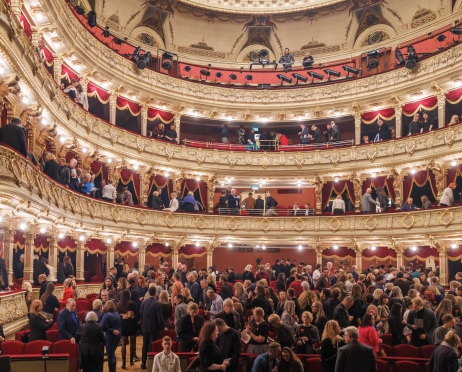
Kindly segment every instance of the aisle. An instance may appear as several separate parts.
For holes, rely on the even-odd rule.
[[[141,361],[135,362],[133,366],[129,366],[129,347],[127,344],[127,352],[126,371],[138,372],[145,372],[148,370],[143,370],[140,368],[141,364]],[[119,346],[116,351],[116,355],[117,363],[116,367],[117,372],[124,371],[121,367],[122,363],[121,352],[121,347]],[[142,344],[142,336],[138,336],[136,339],[137,343],[136,352],[137,356],[141,358]],[[104,364],[103,372],[108,372],[108,366],[106,361]]]

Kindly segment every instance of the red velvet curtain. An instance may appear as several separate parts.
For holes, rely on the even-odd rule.
[[[58,249],[59,251],[64,253],[71,252],[75,252],[77,246],[75,240],[69,236],[67,236],[62,239],[59,239],[58,242]]]
[[[14,245],[18,246],[22,249],[24,248],[25,242],[24,233],[21,231],[16,231],[15,235],[14,236]]]
[[[429,170],[426,171],[421,171],[417,172],[413,175],[411,174],[404,177],[403,186],[403,201],[410,197],[414,186],[420,187],[424,187],[427,182],[430,182],[431,191],[435,200],[437,196],[437,191],[435,179],[433,173]]]
[[[395,118],[395,112],[394,108],[389,108],[385,109],[379,110],[372,112],[367,112],[362,114],[361,117],[361,121],[365,124],[371,124],[375,122],[380,118],[384,121],[389,121]]]
[[[94,161],[91,165],[91,170],[95,177],[96,178],[99,176],[101,176],[101,178],[107,181],[108,179],[108,170],[105,164],[102,163],[98,161]]]
[[[417,101],[405,104],[403,107],[403,111],[402,111],[405,116],[412,116],[422,109],[428,111],[430,111],[436,108],[438,103],[437,97],[427,97],[427,98]]]
[[[165,124],[171,123],[174,119],[174,115],[170,112],[164,111],[149,107],[148,110],[148,120],[153,121],[157,119],[159,119]]]
[[[183,255],[186,258],[200,257],[204,255],[206,252],[206,248],[201,246],[202,247],[197,247],[194,245],[186,245],[182,247],[181,247],[179,251],[179,255]]]
[[[2,126],[6,125],[8,121],[7,114],[7,110],[4,108],[3,107],[1,114],[1,126]]]
[[[453,249],[450,249],[447,254],[450,261],[458,261],[462,260],[462,245],[458,245],[457,248]]]
[[[200,197],[199,201],[206,209],[207,203],[206,205],[207,199],[207,187],[206,183],[202,181],[198,181],[194,179],[187,179],[182,182],[181,195],[184,196],[188,191],[192,191],[195,195],[195,198]]]
[[[457,104],[461,101],[462,97],[462,87],[449,91],[446,95],[446,100],[451,104]]]
[[[366,179],[363,183],[362,188],[362,193],[364,194],[368,188],[374,188],[375,190],[379,187],[383,187],[387,192],[388,195],[394,202],[395,198],[395,194],[393,186],[393,179],[388,179],[387,180],[385,176],[379,176],[381,177],[376,177],[374,178],[370,177]]]
[[[454,182],[456,182],[456,181],[458,177],[462,177],[462,164],[458,164],[457,166],[452,167],[448,170],[447,177],[447,184]]]
[[[105,244],[102,240],[98,239],[91,239],[86,242],[84,246],[84,250],[90,254],[106,254],[107,249]]]
[[[117,109],[122,110],[126,110],[128,109],[133,116],[138,116],[141,112],[141,107],[139,104],[119,96],[117,99],[116,103]]]
[[[392,259],[392,260],[396,260],[397,256],[396,255],[396,251],[387,247],[376,247],[375,251],[371,249],[366,249],[362,251],[362,257],[363,259],[368,261],[377,260],[382,260],[384,261]]]
[[[29,22],[23,13],[21,13],[20,18],[20,22],[24,29],[26,35],[29,39],[31,37],[32,33],[31,27]]]
[[[40,234],[38,236],[37,234],[34,240],[34,250],[37,254],[41,255],[42,252],[48,252],[49,244],[48,240],[46,235]]]
[[[131,170],[125,169],[124,168],[121,172],[121,177],[119,182],[123,185],[128,187],[129,191],[133,192],[132,193],[134,204],[138,204],[138,202],[140,199],[140,179],[139,174]]]
[[[54,61],[54,58],[52,54],[46,46],[45,46],[43,50],[43,52],[45,56],[45,62],[48,67],[52,66]]]
[[[118,243],[117,243],[114,248],[114,252],[119,254],[121,256],[128,256],[126,255],[134,256],[138,256],[139,250],[138,246],[135,248],[131,242],[123,241]]]
[[[73,78],[75,81],[79,81],[78,75],[75,73],[69,68],[66,65],[62,64],[61,75],[61,79],[66,79],[70,82]]]
[[[322,210],[324,210],[330,201],[331,197],[333,191],[338,194],[342,194],[346,190],[354,206],[355,201],[354,190],[353,183],[348,180],[339,180],[338,182],[328,181],[324,186],[322,192]]]
[[[170,256],[172,252],[171,247],[168,247],[163,244],[157,243],[156,243],[149,245],[146,249],[146,254],[149,255],[153,257],[166,257]]]
[[[439,255],[438,251],[434,248],[427,246],[417,246],[415,251],[410,248],[406,249],[403,254],[403,258],[407,263],[411,262],[415,265],[424,265],[428,258],[432,257],[435,262],[435,266],[439,266]]]
[[[87,93],[88,97],[96,97],[102,104],[106,104],[109,102],[110,94],[105,90],[89,82],[87,88]]]
[[[328,248],[322,251],[322,257],[328,259],[336,257],[339,258],[345,258],[350,257],[354,258],[356,257],[356,253],[351,249],[347,247],[339,247],[336,249],[332,248]]]

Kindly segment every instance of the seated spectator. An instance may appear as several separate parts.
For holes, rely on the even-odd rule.
[[[279,357],[281,353],[281,345],[275,342],[271,342],[268,346],[267,352],[261,353],[255,360],[251,372],[268,372],[278,371],[280,364]]]
[[[419,210],[421,209],[419,208],[417,208],[413,203],[413,198],[408,197],[407,202],[402,205],[401,208],[402,211]]]
[[[313,63],[314,63],[314,59],[311,55],[309,51],[308,50],[305,54],[305,57],[303,59],[302,64],[304,68],[308,68],[312,67]]]
[[[283,347],[281,354],[281,358],[280,365],[278,369],[279,372],[302,372],[304,371],[302,363],[294,353],[291,348],[287,347]]]
[[[460,344],[460,338],[453,332],[449,332],[440,346],[435,349],[432,354],[430,360],[427,371],[429,372],[452,371],[456,371],[459,369],[458,358],[458,348]]]
[[[115,188],[112,184],[112,180],[108,180],[106,185],[103,186],[102,193],[102,200],[108,201],[111,202],[115,202],[117,195],[116,189]]]
[[[164,207],[163,201],[160,196],[159,191],[158,192],[157,190],[153,192],[153,195],[151,201],[151,208],[157,210],[162,210]]]
[[[52,327],[53,323],[53,319],[47,319],[41,315],[43,308],[42,302],[39,300],[34,300],[31,305],[29,314],[29,322],[30,332],[29,341],[40,340],[46,340],[46,331]]]
[[[73,78],[69,84],[65,89],[63,84],[61,85],[63,89],[63,92],[67,94],[73,101],[75,101],[77,97],[77,92],[76,87],[77,83]]]
[[[169,128],[165,131],[165,135],[164,138],[169,141],[175,143],[179,142],[178,141],[177,133],[175,130],[175,125],[172,123]]]
[[[133,206],[134,204],[132,194],[128,189],[129,188],[125,186],[122,188],[123,198],[123,203],[124,205]]]
[[[183,198],[184,208],[185,212],[193,213],[196,211],[194,210],[195,204],[194,193],[191,191],[189,191],[187,195]]]
[[[304,215],[307,216],[312,216],[314,215],[314,211],[311,207],[309,203],[306,203],[305,206],[305,210],[303,212]]]
[[[152,131],[152,138],[157,138],[161,139],[164,137],[165,125],[161,123],[160,122]]]
[[[176,192],[172,192],[170,195],[171,198],[169,207],[162,210],[167,211],[174,212],[177,211],[179,208],[179,203],[177,198],[176,197]]]
[[[84,183],[83,181],[81,188],[83,194],[88,195],[94,196],[94,193],[96,189],[94,183],[95,175],[90,175],[89,173],[85,175]]]
[[[421,196],[422,208],[423,210],[427,209],[430,209],[432,205],[431,201],[430,201],[426,195]]]
[[[451,118],[450,123],[449,121],[448,126],[451,125],[459,124],[460,123],[458,115],[453,115]]]
[[[369,136],[366,135],[362,137],[362,143],[367,144],[369,144],[370,143]]]
[[[281,322],[280,317],[276,314],[271,314],[268,318],[268,323],[272,326],[274,330],[277,330],[277,335],[276,339],[279,344],[283,347],[293,348],[295,345],[295,340],[293,334],[293,328]]]

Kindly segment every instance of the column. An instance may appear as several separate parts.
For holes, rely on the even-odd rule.
[[[215,183],[215,179],[216,178],[212,177],[208,179],[207,184],[207,193],[208,197],[207,204],[207,209],[208,213],[213,213],[214,211],[214,203]]]
[[[109,98],[110,116],[110,123],[114,124],[115,126],[116,122],[116,107],[117,95],[113,93],[112,92]]]
[[[206,252],[207,258],[207,268],[212,266],[213,264],[213,252],[214,248],[210,247],[211,248],[208,248]]]
[[[448,259],[447,255],[448,249],[449,247],[443,244],[438,251],[439,251],[439,260],[440,274],[439,281],[440,285],[445,286],[449,285],[448,270]]]
[[[322,266],[322,253],[323,249],[321,247],[317,247],[319,248],[316,248],[316,264],[321,264]]]
[[[357,272],[361,273],[363,271],[362,268],[362,250],[358,245],[357,249],[355,249],[356,256],[355,260],[356,262]]]
[[[80,85],[81,83],[82,89],[86,94],[87,92],[89,80],[87,76],[82,77],[79,81]]]
[[[81,241],[79,240],[77,241],[76,260],[76,280],[79,281],[84,281],[84,258],[85,250],[84,252],[85,241]]]
[[[59,86],[61,86],[61,77],[62,61],[63,63],[62,57],[58,56],[54,56],[53,67],[53,73],[54,79]]]
[[[445,113],[446,97],[444,93],[437,95],[438,101],[438,128],[441,128],[445,126]]]
[[[395,113],[396,131],[396,138],[398,138],[402,137],[402,106],[398,105],[396,106],[395,107]]]
[[[144,270],[144,266],[146,262],[146,251],[147,245],[145,244],[141,244],[139,249],[138,258],[138,265],[140,272],[140,273]]]
[[[403,261],[403,248],[400,244],[400,246],[395,248],[396,253],[397,257],[397,266],[398,270],[401,266],[404,266]]]
[[[5,261],[7,271],[8,275],[8,286],[13,285],[13,260],[14,240],[15,230],[10,228],[4,230],[3,237],[3,258]]]
[[[53,232],[53,233],[49,235],[47,239],[49,243],[49,249],[48,260],[50,265],[54,268],[55,272],[55,277],[57,277],[57,260],[58,244],[57,233]]]
[[[34,251],[35,246],[34,244],[35,236],[36,236],[34,227],[32,230],[24,234],[25,239],[24,260],[24,276],[23,281],[27,281],[33,284],[33,261],[35,252]]]
[[[107,271],[106,275],[109,276],[110,272],[110,268],[114,266],[114,252],[115,244],[107,244],[107,250],[106,265]]]
[[[355,111],[354,115],[355,123],[355,145],[357,145],[361,144],[361,115],[359,111]]]
[[[31,42],[34,47],[37,45],[39,40],[41,40],[41,36],[40,32],[36,31],[38,30],[37,29],[33,30],[31,37]]]
[[[178,144],[179,142],[180,144],[180,129],[181,113],[177,112],[174,115],[174,119],[175,129],[177,133]]]
[[[141,135],[146,136],[147,132],[148,108],[148,106],[144,104],[142,105],[141,106]]]
[[[175,270],[179,260],[179,247],[175,245],[173,246],[172,247],[172,266]]]

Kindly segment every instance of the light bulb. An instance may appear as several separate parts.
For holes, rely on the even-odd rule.
[[[107,244],[111,244],[112,240],[109,238],[107,238],[106,241]]]
[[[457,164],[457,162],[456,161],[452,161],[451,164],[452,166],[456,166]]]
[[[63,239],[64,238],[64,234],[63,233],[59,233],[58,236],[59,239]]]
[[[266,248],[266,246],[264,245],[262,245],[262,249],[265,250]]]
[[[108,163],[112,163],[112,158],[108,158],[107,161]]]
[[[199,182],[200,181],[200,177],[196,177],[196,181]]]
[[[134,164],[133,166],[134,170],[138,170],[139,166],[138,164]]]
[[[60,138],[60,142],[63,143],[66,141],[66,138],[62,136]]]
[[[233,246],[230,242],[228,245],[228,248],[232,248]]]
[[[454,243],[455,244],[452,244],[451,248],[454,249],[455,249],[459,246],[458,245]]]
[[[23,96],[22,99],[22,103],[27,104],[29,103],[29,99],[25,96]]]
[[[21,231],[22,230],[25,230],[27,228],[27,224],[25,223],[21,223],[19,227]]]
[[[300,250],[302,250],[302,245],[299,245],[298,248]]]
[[[43,226],[41,229],[40,227],[40,233],[43,234],[47,231],[46,230]]]
[[[3,66],[0,65],[0,74],[4,74],[5,70]]]
[[[138,247],[138,243],[137,242],[133,242],[132,245],[135,249],[136,248]]]
[[[375,178],[376,177],[376,173],[374,172],[371,174],[372,178]]]
[[[334,180],[334,182],[338,182],[339,179],[336,177]]]
[[[79,238],[80,241],[84,241],[85,238],[82,234]]]
[[[195,245],[196,247],[200,247],[200,243],[198,242],[196,242]]]
[[[261,246],[257,245],[256,244],[256,248],[259,248]]]
[[[83,147],[82,150],[83,153],[86,153],[87,152],[87,148],[85,147]]]
[[[338,248],[337,244],[336,246],[335,244],[333,247],[334,250],[337,250]]]
[[[416,251],[418,249],[416,248],[418,247],[415,246],[411,247],[412,252],[413,251]]]
[[[168,247],[169,245],[168,241],[167,243],[166,241],[165,246]]]
[[[372,245],[371,250],[375,251],[373,250],[376,250],[376,248],[377,247],[373,246]]]
[[[169,177],[169,173],[167,171],[164,175],[165,177]]]
[[[415,171],[417,170],[413,169],[411,170],[411,174],[415,175],[414,174],[417,172]]]
[[[45,118],[42,118],[41,123],[41,124],[45,125],[47,122]]]

